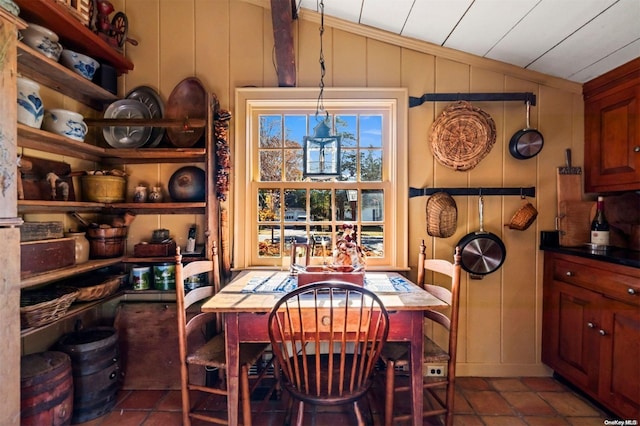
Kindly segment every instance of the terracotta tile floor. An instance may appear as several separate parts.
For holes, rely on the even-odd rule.
[[[519,425],[540,426],[570,425],[577,426],[602,426],[605,420],[614,418],[600,409],[559,381],[551,377],[495,378],[463,377],[457,378],[454,425],[515,426]],[[82,424],[82,426],[181,426],[180,395],[179,391],[140,390],[136,391],[121,391],[118,395],[118,401],[111,413]],[[285,405],[284,398],[278,401],[267,401],[260,413],[260,401],[254,404],[253,426],[283,425]],[[349,425],[355,423],[348,407],[332,407],[318,410],[315,425]],[[210,409],[225,412],[224,400],[206,401]],[[375,425],[381,424],[381,414],[375,402],[372,406]],[[378,401],[381,396],[380,387],[376,386],[371,398]],[[310,415],[306,415],[304,424],[312,424]]]

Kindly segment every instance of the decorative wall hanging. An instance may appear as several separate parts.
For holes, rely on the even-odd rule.
[[[490,151],[495,143],[496,137],[496,129],[494,121],[489,114],[465,101],[460,101],[449,106],[440,114],[433,124],[430,140],[433,153],[437,161],[443,165],[455,170],[464,171],[474,168]]]

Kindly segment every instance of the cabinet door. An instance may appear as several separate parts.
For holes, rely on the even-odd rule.
[[[586,391],[595,392],[597,388],[597,369],[599,356],[597,327],[599,327],[600,318],[596,306],[600,297],[598,294],[585,289],[554,280],[545,284],[544,295],[542,361],[548,365],[561,375]]]
[[[602,323],[598,331],[601,344],[601,362],[599,386],[599,396],[603,403],[623,418],[630,419],[640,419],[640,310],[635,306],[606,299],[602,317]]]
[[[624,90],[619,90],[610,94],[587,101],[585,105],[585,192],[596,192],[640,189],[640,86],[636,85]]]

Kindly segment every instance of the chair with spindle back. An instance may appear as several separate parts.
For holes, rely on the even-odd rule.
[[[295,289],[279,300],[271,311],[268,322],[270,338],[274,355],[281,369],[281,384],[291,397],[285,423],[290,424],[293,402],[298,401],[296,425],[303,425],[304,404],[318,406],[352,404],[358,424],[362,426],[365,422],[359,403],[366,395],[372,383],[375,367],[388,333],[388,314],[380,299],[373,292],[353,284],[334,281],[321,281]]]

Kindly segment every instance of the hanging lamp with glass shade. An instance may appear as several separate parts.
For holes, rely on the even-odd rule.
[[[340,166],[340,152],[342,136],[334,136],[330,135],[330,120],[328,112],[325,110],[323,102],[324,78],[326,72],[323,52],[324,14],[324,2],[321,0],[319,5],[321,13],[320,40],[320,59],[319,59],[321,75],[319,87],[320,89],[315,116],[318,123],[314,129],[314,136],[304,136],[303,141],[303,176],[306,178],[329,178],[339,176],[341,171]],[[318,118],[321,112],[325,112],[325,118],[321,120]]]

